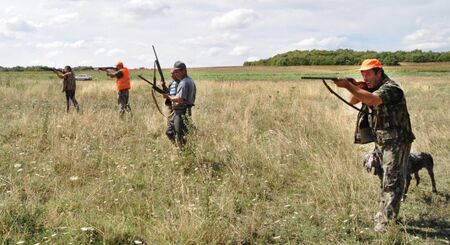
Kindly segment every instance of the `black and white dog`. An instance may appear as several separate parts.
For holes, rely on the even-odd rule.
[[[408,160],[406,168],[406,172],[404,189],[403,199],[405,199],[412,178],[411,176],[413,173],[416,180],[416,187],[420,182],[420,178],[418,173],[422,168],[426,169],[430,177],[432,184],[432,192],[436,193],[437,191],[436,186],[433,169],[434,164],[432,156],[430,153],[422,152],[417,153],[411,153]],[[383,175],[383,170],[381,166],[380,156],[375,151],[365,155],[363,165],[369,173],[373,170],[373,174],[378,176],[381,180]]]
[[[410,184],[411,178],[412,180],[411,174],[414,174],[414,176],[416,180],[416,186],[419,185],[420,181],[420,177],[419,177],[418,173],[420,169],[425,168],[427,171],[430,177],[432,185],[432,192],[436,193],[437,191],[436,186],[433,169],[434,163],[433,164],[433,159],[430,153],[422,152],[418,152],[420,153],[411,153],[409,157],[407,167],[407,171],[405,183],[404,195],[406,195]]]

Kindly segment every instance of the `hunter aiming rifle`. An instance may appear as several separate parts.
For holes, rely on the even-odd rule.
[[[364,113],[368,113],[364,111],[351,104],[346,100],[339,95],[334,91],[331,88],[326,82],[325,80],[337,80],[340,78],[336,77],[324,77],[306,76],[302,76],[301,79],[316,80],[322,80],[323,83],[329,91],[331,93],[346,104],[358,111]],[[357,81],[353,78],[348,77],[346,78],[342,78],[353,84],[365,90],[368,90],[368,88],[366,84],[364,83],[357,83]],[[360,86],[363,85],[363,87]]]
[[[153,70],[153,82],[150,81],[146,79],[141,75],[138,75],[138,77],[148,83],[152,86],[152,97],[157,108],[161,115],[162,115],[167,118],[167,117],[161,110],[157,102],[155,95],[154,96],[155,91],[161,94],[165,94],[168,92],[163,89],[159,88],[156,84],[156,70],[158,70],[159,75],[163,83],[165,82],[164,75],[160,65],[159,60],[153,44],[152,47],[154,52],[155,58]]]

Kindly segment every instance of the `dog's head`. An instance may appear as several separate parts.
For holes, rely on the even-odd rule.
[[[378,174],[380,169],[381,169],[381,160],[379,155],[377,152],[373,151],[373,152],[366,154],[365,154],[363,163],[363,167],[365,167],[367,171],[367,172],[371,172],[373,169],[373,174],[376,175]]]

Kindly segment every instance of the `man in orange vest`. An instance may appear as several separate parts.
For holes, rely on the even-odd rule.
[[[124,116],[122,115],[127,111],[131,113],[131,108],[129,104],[129,90],[131,87],[131,83],[129,71],[125,66],[124,68],[123,62],[119,61],[118,61],[116,65],[116,67],[115,71],[107,70],[107,75],[113,78],[116,78],[116,88],[118,92],[118,103],[120,106],[120,116]]]

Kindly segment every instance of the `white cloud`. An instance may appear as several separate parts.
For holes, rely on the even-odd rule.
[[[106,49],[104,48],[100,48],[98,49],[93,53],[96,55],[101,55],[106,53]]]
[[[76,12],[72,13],[70,13],[57,15],[53,17],[52,17],[48,20],[47,25],[59,25],[72,23],[78,20],[79,20],[79,14]]]
[[[213,28],[224,29],[237,29],[244,28],[248,26],[254,22],[257,18],[257,16],[256,12],[252,9],[235,9],[221,16],[213,18],[211,22],[211,24]]]
[[[209,48],[205,51],[203,52],[205,56],[206,55],[211,56],[215,56],[219,55],[222,51],[223,49],[219,47],[213,47]]]
[[[334,49],[343,48],[346,43],[349,40],[345,37],[328,37],[320,39],[314,38],[308,38],[300,41],[296,43],[294,43],[294,47],[295,47],[301,50],[316,49],[322,49],[327,50]]]
[[[59,55],[62,54],[62,51],[58,50],[54,50],[46,53],[46,57],[51,58]]]
[[[123,54],[126,53],[122,50],[117,48],[108,49],[104,48],[99,48],[93,53],[96,55],[100,55],[110,57]]]
[[[404,37],[402,42],[406,45],[407,49],[421,49],[423,50],[442,49],[450,48],[450,25],[445,24],[441,25],[430,26],[417,30],[410,34]]]
[[[256,56],[253,56],[249,57],[245,60],[250,62],[252,61],[256,61],[261,59],[260,58]]]
[[[35,24],[30,21],[25,20],[17,18],[15,18],[5,22],[5,27],[7,31],[14,32],[32,32],[36,30],[37,30],[38,25]]]
[[[91,66],[94,62],[94,60],[90,59],[83,59],[81,60],[80,60],[78,64],[80,65],[78,66]]]
[[[137,56],[137,59],[143,62],[143,64],[146,64],[141,66],[143,66],[147,65],[148,66],[153,64],[154,60],[155,59],[151,56],[144,54],[140,54],[142,55]]]
[[[85,40],[81,40],[73,42],[68,42],[56,41],[48,43],[40,43],[36,44],[36,47],[39,48],[49,49],[64,48],[79,48],[85,46]]]
[[[237,46],[232,50],[231,55],[238,56],[240,56],[247,55],[250,49],[249,47],[245,46]]]
[[[152,16],[165,13],[169,8],[169,5],[161,1],[143,0],[131,0],[123,6],[127,6],[127,7],[132,13],[138,17],[152,17]]]
[[[108,50],[105,52],[106,56],[109,56],[110,57],[126,53],[122,50],[117,48],[113,48],[113,49]]]
[[[33,23],[33,22],[16,17],[10,17],[12,18],[4,19],[0,19],[0,37],[2,37],[8,39],[16,39],[26,34],[32,33],[36,31],[40,25],[36,24]]]
[[[226,32],[225,33],[215,34],[204,36],[199,36],[192,38],[186,38],[181,40],[181,43],[187,45],[224,45],[238,41],[240,37],[238,34]]]
[[[17,8],[18,7],[13,6],[9,6],[5,8],[5,13],[8,14],[14,14]]]

